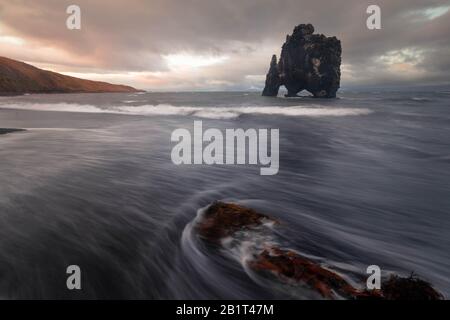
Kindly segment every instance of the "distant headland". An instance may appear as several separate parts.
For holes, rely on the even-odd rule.
[[[0,95],[18,95],[28,93],[109,93],[132,92],[138,92],[139,90],[129,86],[112,84],[104,82],[86,80],[64,75],[54,72],[40,69],[28,64],[15,60],[4,57],[0,57]]]

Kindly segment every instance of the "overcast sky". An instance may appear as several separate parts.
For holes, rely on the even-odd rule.
[[[291,33],[295,25],[302,23],[313,23],[317,32],[341,38],[343,49],[342,86],[396,84],[400,85],[450,83],[450,1],[436,0],[345,0],[146,0],[0,0],[0,55],[24,61],[43,68],[79,77],[131,85],[141,89],[160,90],[242,90],[262,88],[272,54],[279,54],[287,33]],[[378,4],[381,8],[382,30],[368,30],[366,26],[368,4]],[[71,3],[81,7],[81,30],[67,30],[66,25],[66,9]]]

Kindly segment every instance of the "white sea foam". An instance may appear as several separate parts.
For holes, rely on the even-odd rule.
[[[275,115],[293,117],[323,117],[332,116],[336,117],[343,116],[354,116],[370,114],[372,111],[366,108],[333,108],[327,107],[293,106],[288,107],[276,106],[258,106],[236,107],[205,107],[183,106],[175,106],[166,104],[133,106],[97,106],[85,104],[71,104],[67,103],[45,104],[38,104],[28,103],[26,104],[10,104],[0,105],[0,108],[41,111],[75,112],[80,113],[100,113],[149,116],[192,116],[201,118],[216,119],[231,119],[236,118],[242,115]]]
[[[136,103],[141,103],[144,101],[140,100],[125,100],[121,102],[127,104]]]
[[[422,97],[412,97],[412,100],[417,101],[431,101],[433,100],[428,98]]]

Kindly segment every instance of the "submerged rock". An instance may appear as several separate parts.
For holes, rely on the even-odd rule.
[[[285,86],[288,91],[287,96],[295,96],[303,90],[309,91],[314,97],[331,98],[336,97],[336,93],[340,86],[341,42],[335,37],[327,37],[322,34],[314,34],[314,27],[310,24],[300,24],[294,28],[292,35],[287,35],[286,41],[282,47],[280,59],[277,64],[276,55],[272,57],[268,74],[267,74],[265,87],[263,91],[263,96],[277,96],[280,86]]]
[[[8,128],[0,128],[0,135],[5,134],[16,132],[27,131],[24,129]]]
[[[267,243],[258,243],[258,247],[263,248],[254,253],[252,259],[247,260],[246,266],[255,272],[266,277],[274,278],[279,282],[291,285],[296,284],[300,286],[307,287],[326,299],[337,299],[341,298],[350,299],[420,300],[438,300],[444,298],[430,284],[413,276],[404,278],[394,275],[382,284],[381,290],[361,290],[354,287],[340,275],[324,267],[319,263],[292,250],[277,247],[273,242]],[[207,208],[195,227],[196,232],[203,241],[224,248],[222,240],[235,235],[244,230],[250,237],[260,230],[259,227],[266,223],[279,224],[277,220],[246,207],[232,203],[216,202]]]

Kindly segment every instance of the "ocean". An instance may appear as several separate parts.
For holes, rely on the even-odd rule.
[[[280,223],[270,241],[316,260],[357,286],[364,286],[368,265],[379,265],[384,276],[395,273],[407,276],[413,272],[450,297],[450,88],[416,90],[340,91],[338,99],[327,100],[307,98],[268,98],[249,92],[27,95],[0,98],[0,128],[23,128],[28,131],[0,135],[0,298],[51,299],[306,299],[314,297],[307,288],[260,281],[248,272],[242,254],[210,249],[199,242],[191,227],[198,213],[216,200],[236,202],[278,219]],[[279,173],[271,176],[261,176],[257,165],[174,165],[171,160],[171,133],[178,128],[192,129],[195,120],[202,120],[204,128],[268,128],[279,129]],[[82,270],[82,290],[67,290],[66,267],[77,264]]]

